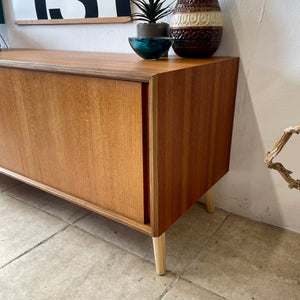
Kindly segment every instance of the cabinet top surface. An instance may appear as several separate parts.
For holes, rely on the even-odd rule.
[[[147,82],[154,76],[160,74],[172,71],[183,69],[214,63],[225,60],[232,59],[228,57],[203,59],[187,59],[174,56],[167,58],[163,58],[159,60],[146,60],[139,58],[136,54],[114,53],[87,52],[48,50],[11,49],[0,51],[0,67],[7,67],[18,68],[41,71],[45,71],[67,73],[82,75],[96,76],[100,77]]]

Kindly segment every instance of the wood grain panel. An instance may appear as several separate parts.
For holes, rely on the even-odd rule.
[[[154,76],[151,80],[149,84],[148,97],[148,115],[149,113],[148,121],[149,153],[148,151],[149,159],[149,190],[150,212],[150,222],[153,236],[158,237],[159,227],[159,219],[158,208],[159,204],[158,193],[158,162],[157,157],[158,129],[157,112],[158,90],[158,83],[157,76]]]
[[[157,217],[154,222],[155,236],[159,236],[228,171],[229,165],[231,139],[238,67],[238,59],[231,59],[197,67],[159,75],[157,85],[157,112],[153,111],[157,116],[157,125],[154,125],[154,140],[156,134],[158,139],[154,143],[154,154],[157,160],[157,200]]]
[[[142,91],[141,84],[137,83],[59,74],[26,71],[1,68],[0,73],[1,90],[0,99],[0,166],[6,169],[85,201],[138,222],[144,223],[143,147],[142,108]]]

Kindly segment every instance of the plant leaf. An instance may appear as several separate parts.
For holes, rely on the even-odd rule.
[[[168,0],[130,0],[131,2],[139,8],[141,12],[132,14],[133,19],[135,20],[139,20],[143,19],[143,21],[147,21],[150,23],[154,23],[160,19],[172,13],[173,9],[171,8],[176,0],[173,1],[169,4],[164,7],[163,6],[166,2]]]

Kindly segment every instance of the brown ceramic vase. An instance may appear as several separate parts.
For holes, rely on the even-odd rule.
[[[182,57],[201,58],[209,57],[213,55],[219,46],[220,44],[223,32],[223,22],[222,13],[219,5],[218,0],[177,0],[175,8],[171,17],[170,28],[170,34],[174,41],[173,48],[176,54]]]

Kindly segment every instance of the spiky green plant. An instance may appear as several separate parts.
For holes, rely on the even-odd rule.
[[[167,0],[131,0],[132,3],[137,6],[140,10],[141,11],[133,14],[132,13],[133,20],[144,21],[148,22],[149,23],[155,23],[160,19],[172,13],[172,9],[171,7],[174,2],[174,1],[168,5],[167,4],[164,8],[163,6]]]

